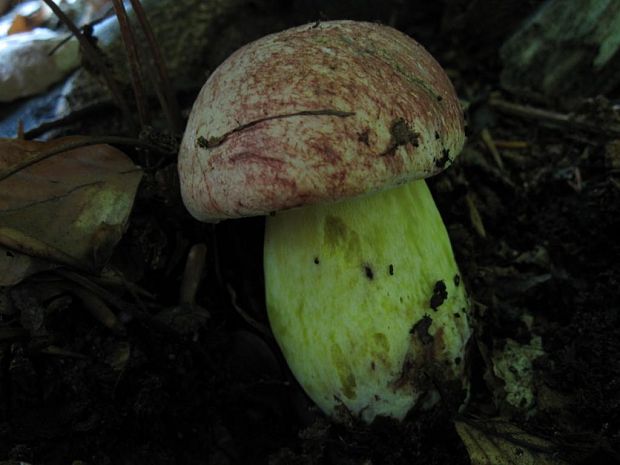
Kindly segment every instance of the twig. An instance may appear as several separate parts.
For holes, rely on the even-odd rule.
[[[112,14],[110,10],[109,12],[94,20],[90,22],[85,24],[80,27],[82,34],[89,40],[93,37],[94,26],[107,19],[111,14]],[[62,40],[57,44],[48,52],[48,56],[51,56],[56,53],[56,51],[67,43],[71,38],[74,34],[70,34]]]
[[[480,214],[473,197],[469,192],[465,197],[467,207],[469,212],[470,220],[474,229],[477,233],[482,239],[486,239],[487,234]]]
[[[100,298],[89,291],[73,283],[66,287],[68,287],[70,291],[76,295],[82,302],[87,311],[98,321],[113,332],[120,335],[125,333],[125,329],[124,326],[118,318]]]
[[[176,98],[172,89],[165,62],[149,21],[139,0],[131,0],[131,4],[140,24],[147,41],[157,72],[155,74],[156,91],[161,105],[171,127],[171,132],[176,133],[180,133],[182,129],[181,115]]]
[[[216,369],[216,365],[204,348],[195,342],[185,340],[182,335],[169,326],[155,318],[147,312],[121,299],[114,294],[86,277],[74,272],[68,270],[58,269],[54,273],[85,288],[95,295],[115,308],[130,315],[146,327],[172,337],[179,342],[186,344],[206,363],[208,367],[214,370]]]
[[[141,69],[138,52],[137,54],[135,39],[127,15],[124,5],[123,0],[113,0],[113,5],[118,21],[123,41],[126,50],[130,70],[131,78],[140,126],[141,130],[147,123],[147,107],[142,80]]]
[[[156,296],[152,293],[132,282],[130,282],[117,270],[113,267],[109,268],[114,271],[118,276],[97,276],[91,277],[92,282],[104,287],[112,287],[125,289],[133,294],[143,297],[150,300],[155,300]]]
[[[502,159],[498,149],[492,136],[491,135],[489,130],[485,127],[481,132],[481,137],[483,141],[492,155],[496,164],[499,168],[499,169],[503,171],[504,167]]]
[[[529,148],[530,144],[526,141],[518,140],[510,140],[494,139],[495,146],[499,149],[516,150],[523,150]]]
[[[53,0],[43,0],[59,19],[67,27],[80,43],[80,47],[85,57],[88,61],[102,76],[116,104],[120,109],[125,119],[132,129],[136,129],[129,106],[126,101],[117,82],[115,80],[103,61],[102,53],[89,40]]]
[[[86,146],[102,144],[109,144],[126,145],[143,148],[159,152],[163,152],[161,148],[155,145],[137,139],[117,136],[101,136],[99,137],[86,137],[82,138],[78,141],[72,142],[51,148],[51,149],[41,152],[35,156],[7,169],[0,171],[0,181],[9,177],[24,169],[56,155],[78,148]]]
[[[540,121],[541,123],[556,127],[566,127],[570,129],[575,129],[616,138],[620,137],[620,127],[616,127],[609,125],[603,125],[582,121],[576,120],[573,114],[565,114],[528,106],[505,101],[505,100],[494,98],[489,101],[490,106],[497,110],[510,115],[526,119],[532,119]]]
[[[47,355],[63,357],[79,359],[80,360],[86,360],[90,359],[86,355],[79,353],[67,350],[54,345],[50,345],[46,347],[39,350],[38,353]]]
[[[200,148],[209,149],[221,145],[232,135],[246,130],[261,123],[274,120],[300,116],[332,116],[344,118],[354,116],[355,112],[350,112],[331,109],[321,109],[317,110],[305,110],[289,113],[273,115],[261,118],[239,125],[231,130],[219,136],[213,136],[208,138],[208,139],[202,136],[198,137],[197,144]]]
[[[197,243],[190,250],[187,257],[180,288],[180,296],[179,301],[181,305],[194,305],[197,291],[204,272],[207,250],[206,244],[202,243]]]
[[[249,325],[262,334],[266,339],[272,340],[273,336],[271,332],[267,326],[261,323],[255,319],[250,315],[238,304],[237,300],[237,296],[236,292],[230,283],[227,283],[226,286],[231,299],[231,303],[233,307],[237,312],[245,321]]]
[[[117,309],[128,313],[132,313],[132,306],[121,299],[114,294],[81,274],[72,271],[61,269],[56,269],[54,273],[82,287]]]

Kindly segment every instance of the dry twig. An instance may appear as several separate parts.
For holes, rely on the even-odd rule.
[[[80,43],[80,47],[84,55],[85,59],[89,62],[91,66],[99,72],[105,81],[108,88],[109,89],[116,104],[122,112],[124,118],[132,128],[135,126],[129,106],[126,101],[118,84],[105,64],[101,51],[94,46],[91,42],[53,0],[43,0],[47,6],[51,9],[61,22],[63,22]]]
[[[470,220],[476,232],[482,239],[486,239],[487,236],[485,227],[474,199],[472,194],[468,193],[465,197],[467,207],[469,212]]]
[[[238,304],[236,291],[230,283],[227,283],[226,286],[228,292],[230,296],[232,306],[243,319],[249,325],[259,332],[263,336],[267,339],[272,340],[273,336],[269,328],[265,325],[255,319],[250,315]]]
[[[179,301],[181,305],[194,305],[196,295],[199,285],[204,273],[205,264],[206,260],[207,248],[204,243],[198,243],[191,248],[188,254],[182,279],[180,290],[180,296]]]
[[[72,142],[51,148],[50,150],[44,151],[31,158],[25,160],[18,164],[0,172],[0,181],[5,179],[28,167],[47,159],[53,156],[78,148],[91,145],[106,144],[126,145],[143,148],[162,153],[161,147],[137,139],[117,136],[102,136],[100,137],[86,137],[82,138],[78,141]]]
[[[495,163],[496,163],[500,170],[504,170],[504,165],[501,156],[493,138],[491,135],[489,130],[485,127],[481,132],[481,136],[483,141],[492,155],[494,159]]]
[[[114,9],[118,20],[122,38],[124,43],[127,55],[135,101],[137,109],[138,117],[141,129],[147,124],[147,104],[144,90],[139,57],[136,47],[135,38],[129,22],[125,8],[122,0],[113,0]]]
[[[558,127],[584,131],[609,137],[620,138],[620,127],[612,125],[602,125],[587,121],[577,120],[574,115],[560,113],[533,107],[510,102],[498,98],[494,98],[489,101],[491,107],[501,112],[521,118],[536,120],[547,126]]]
[[[162,109],[168,120],[172,133],[179,133],[183,130],[180,112],[177,101],[172,89],[167,70],[161,51],[151,27],[150,23],[139,0],[131,0],[131,4],[140,24],[147,41],[156,69],[155,78],[156,90]]]

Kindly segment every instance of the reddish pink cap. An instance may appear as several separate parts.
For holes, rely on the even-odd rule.
[[[202,89],[192,109],[179,154],[179,171],[184,202],[193,216],[204,221],[266,214],[275,211],[356,196],[434,175],[449,165],[462,148],[464,141],[463,117],[457,96],[445,72],[427,51],[411,38],[392,28],[378,24],[350,21],[334,21],[305,25],[264,37],[239,49],[214,71]]]

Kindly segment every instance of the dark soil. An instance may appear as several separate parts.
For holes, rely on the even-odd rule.
[[[137,288],[132,291],[83,275],[121,299],[125,306],[113,309],[125,329],[119,333],[96,320],[70,292],[50,294],[49,283],[68,278],[55,272],[39,274],[1,293],[5,303],[0,328],[26,328],[27,333],[4,339],[0,332],[0,459],[38,464],[202,464],[339,465],[470,464],[469,453],[455,429],[453,411],[442,404],[431,412],[416,412],[401,423],[380,419],[370,426],[333,423],[315,408],[294,380],[268,330],[262,285],[262,218],[207,225],[196,222],[183,210],[172,159],[163,167],[146,173],[126,232],[110,264]],[[475,339],[471,346],[472,391],[469,406],[457,416],[457,421],[504,419],[534,436],[548,439],[555,458],[578,464],[620,463],[620,183],[618,153],[607,138],[563,127],[547,128],[534,119],[508,117],[487,104],[489,95],[499,91],[497,47],[526,11],[505,11],[494,34],[469,35],[464,32],[475,26],[475,13],[458,10],[456,0],[448,10],[430,6],[416,12],[394,1],[380,15],[363,1],[359,11],[325,11],[310,18],[288,10],[279,20],[285,26],[321,17],[389,20],[396,13],[395,26],[422,41],[448,70],[462,98],[469,102],[468,145],[452,167],[429,182],[450,234],[464,280],[472,296]],[[544,353],[533,362],[535,404],[527,411],[505,402],[503,382],[492,374],[493,352],[511,341],[526,344],[540,336]],[[179,305],[179,289],[188,252],[197,243],[207,244],[206,270],[194,305]],[[496,162],[481,136],[485,127],[498,144],[503,167]]]

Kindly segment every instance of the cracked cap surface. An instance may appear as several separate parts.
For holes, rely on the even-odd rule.
[[[202,221],[260,215],[310,204],[333,201],[395,186],[411,180],[432,176],[447,167],[462,148],[464,141],[463,115],[454,89],[443,69],[421,45],[399,31],[379,24],[350,21],[331,21],[297,27],[264,37],[239,49],[213,72],[203,87],[192,109],[180,149],[178,166],[184,203],[192,215]]]

